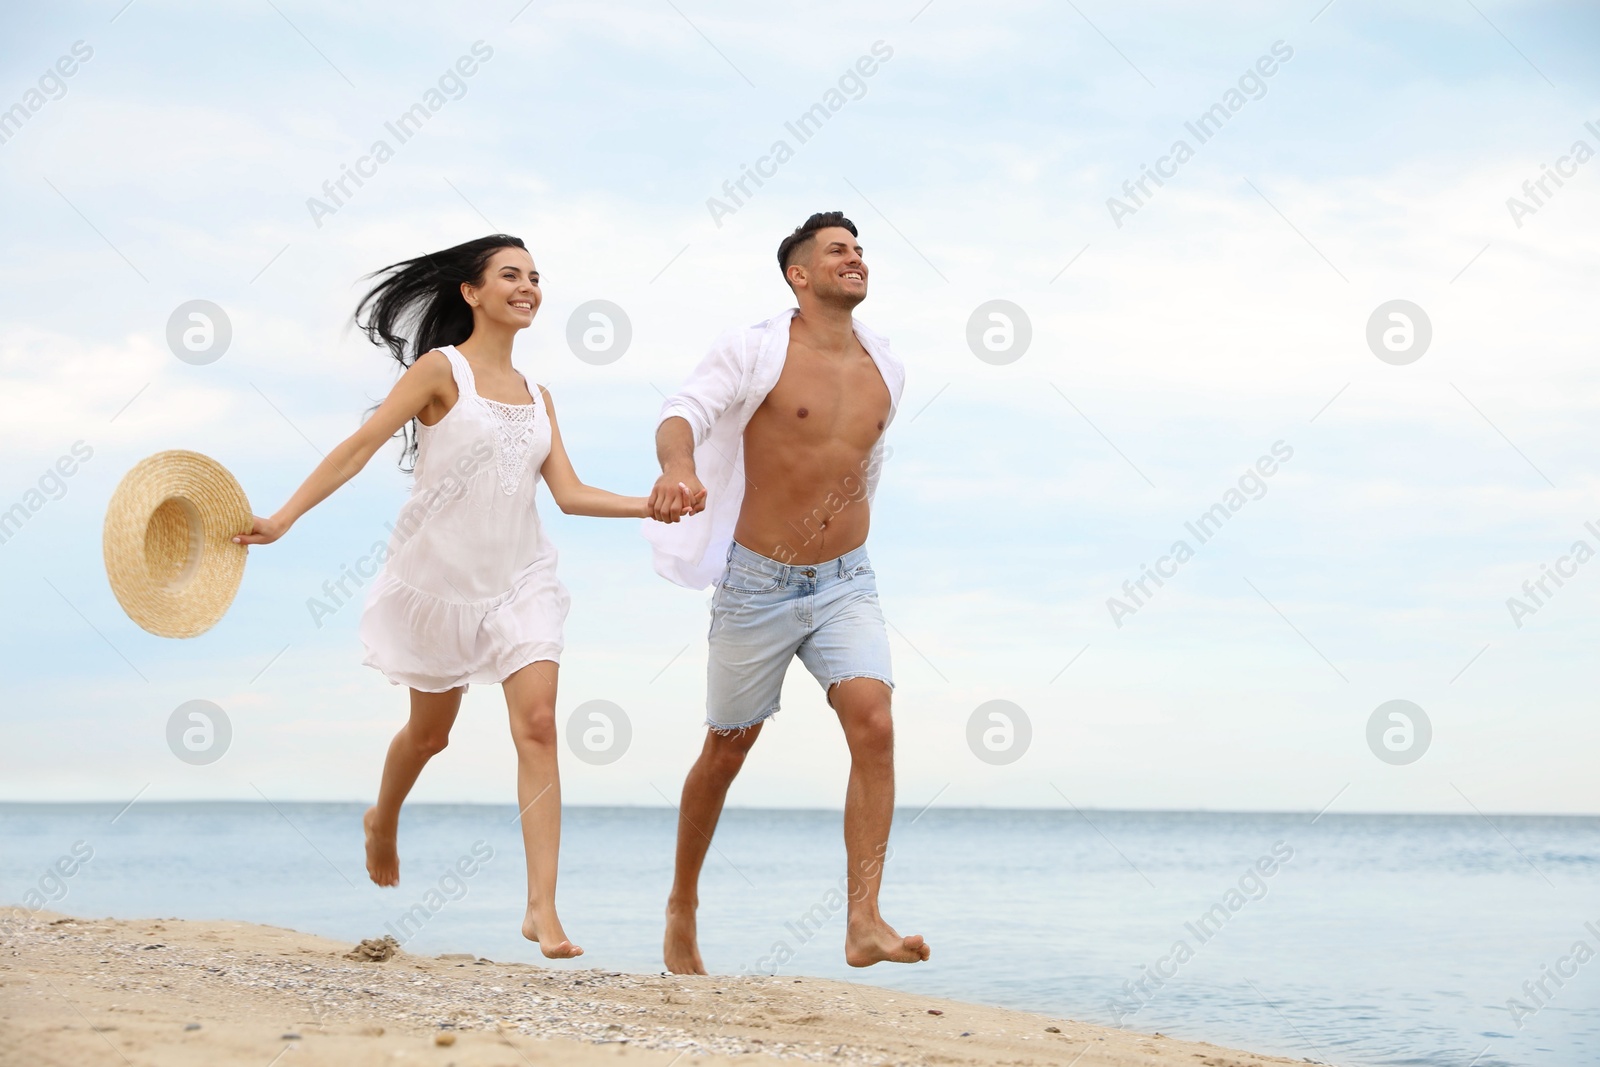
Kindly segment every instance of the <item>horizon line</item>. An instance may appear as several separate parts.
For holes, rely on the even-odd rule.
[[[963,805],[938,808],[946,812],[1015,812],[1019,813],[1092,811],[1101,814],[1174,815],[1316,816],[1313,821],[1341,816],[1448,817],[1479,818],[1489,815],[1519,818],[1600,818],[1600,812],[1544,811],[1490,811],[1400,810],[1380,809],[1315,812],[1311,809],[1180,808],[1099,807],[1092,805],[1060,806],[992,806]],[[286,799],[275,801],[235,797],[215,798],[142,799],[142,805],[252,805],[269,808],[275,804],[371,806],[366,799]],[[0,808],[15,807],[131,805],[120,799],[19,800],[0,798]],[[814,812],[842,815],[843,807],[748,805],[727,805],[724,810],[781,812]],[[604,804],[578,803],[562,805],[564,809],[647,811],[675,812],[675,806],[660,804]],[[408,801],[405,807],[476,807],[502,809],[517,807],[513,801],[427,801]],[[932,808],[895,807],[895,812],[916,811],[919,817]]]

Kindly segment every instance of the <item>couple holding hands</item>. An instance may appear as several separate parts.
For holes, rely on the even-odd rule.
[[[673,973],[704,973],[696,931],[699,875],[729,787],[778,700],[788,664],[796,654],[822,685],[845,733],[852,760],[844,812],[849,904],[844,954],[851,965],[928,960],[930,949],[919,935],[901,936],[879,914],[878,897],[894,802],[890,651],[865,544],[886,429],[903,392],[904,370],[884,339],[852,318],[866,294],[868,274],[853,222],[832,211],[813,215],[780,243],[777,259],[798,306],[759,324],[724,333],[661,413],[656,439],[661,474],[648,497],[623,496],[582,483],[567,456],[549,391],[531,387],[510,361],[514,335],[531,324],[542,300],[539,272],[520,238],[496,234],[384,268],[356,310],[358,324],[405,368],[396,385],[358,431],[331,451],[280,510],[233,539],[239,544],[269,544],[354,475],[393,435],[404,438],[403,466],[414,460],[415,485],[360,618],[365,662],[410,691],[410,717],[388,746],[377,802],[364,816],[368,873],[380,887],[398,884],[397,826],[400,807],[428,759],[443,749],[469,683],[501,683],[518,758],[518,798],[529,892],[521,931],[552,959],[581,955],[562,927],[555,904],[561,809],[555,707],[568,594],[556,575],[557,554],[542,532],[535,496],[541,479],[564,514],[644,518],[658,573],[690,589],[715,585],[709,633],[706,738],[683,788],[663,953]]]

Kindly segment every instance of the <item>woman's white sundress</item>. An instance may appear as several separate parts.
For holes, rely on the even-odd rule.
[[[550,450],[551,430],[541,391],[531,388],[532,405],[508,405],[479,396],[469,363],[453,346],[444,346],[460,395],[453,408],[432,427],[419,424],[414,489],[392,530],[387,555],[367,597],[358,633],[367,651],[363,663],[381,671],[392,683],[437,693],[472,683],[500,682],[525,665],[540,660],[559,662],[570,597],[556,575],[557,552],[543,534],[535,499],[542,465]]]

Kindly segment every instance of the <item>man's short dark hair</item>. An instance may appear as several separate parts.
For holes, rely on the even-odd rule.
[[[824,228],[840,227],[846,229],[854,236],[859,236],[856,225],[840,211],[814,213],[779,244],[777,255],[780,268],[787,282],[787,268],[798,253],[813,240],[817,232]]]

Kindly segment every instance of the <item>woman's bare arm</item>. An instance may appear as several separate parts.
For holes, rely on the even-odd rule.
[[[652,517],[647,498],[642,496],[624,496],[588,485],[579,480],[564,447],[550,394],[543,386],[539,386],[551,427],[551,447],[541,471],[553,498],[564,513],[596,517]],[[682,510],[672,521],[689,511],[686,497]]]
[[[445,401],[454,379],[446,356],[436,350],[422,356],[408,369],[369,419],[354,433],[330,451],[284,505],[270,517],[255,517],[251,529],[235,537],[234,542],[245,544],[266,544],[277,540],[305,513],[324,500],[362,469],[375,453],[407,423],[436,400]]]

